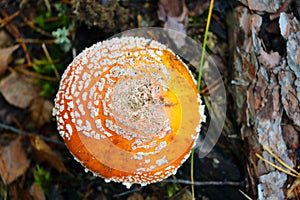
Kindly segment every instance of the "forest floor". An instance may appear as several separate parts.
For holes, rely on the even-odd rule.
[[[121,184],[111,182],[107,183],[102,179],[84,171],[83,167],[77,162],[69,152],[58,133],[55,119],[52,115],[53,103],[59,84],[60,76],[68,65],[79,52],[95,43],[106,39],[117,33],[134,28],[149,27],[163,27],[167,22],[168,18],[176,21],[169,28],[186,31],[187,35],[202,44],[209,5],[209,1],[187,1],[183,4],[173,3],[163,5],[156,1],[122,1],[118,3],[114,1],[78,0],[74,2],[70,0],[44,0],[30,1],[0,0],[0,174],[1,178],[0,187],[0,199],[127,199],[131,200],[180,199],[191,199],[190,168],[191,162],[189,158],[178,171],[176,175],[162,182],[151,184],[144,187],[133,185],[129,190]],[[240,191],[254,198],[246,168],[245,149],[234,114],[234,108],[231,104],[229,96],[227,117],[222,135],[213,150],[204,158],[198,158],[196,149],[194,160],[195,195],[196,199],[247,199]],[[216,1],[208,38],[207,51],[213,59],[222,75],[230,77],[229,65],[230,51],[228,41],[228,23],[225,16],[241,3],[233,1]],[[279,52],[285,44],[277,41],[275,45]],[[271,33],[261,33],[266,36],[275,35],[276,29]],[[297,140],[293,146],[298,149]],[[276,42],[270,38],[269,43]],[[270,29],[277,26],[271,24]],[[185,179],[185,183],[179,182]]]

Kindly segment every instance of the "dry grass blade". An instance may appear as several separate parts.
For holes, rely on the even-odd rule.
[[[21,35],[16,25],[13,22],[5,24],[5,27],[8,32],[16,39],[21,38]],[[31,64],[31,59],[29,54],[28,49],[25,43],[21,42],[20,43],[20,44],[24,52],[25,56],[26,59],[29,64]],[[0,14],[6,18],[9,17],[5,10],[1,10],[0,8]]]
[[[212,84],[211,84],[201,90],[200,93],[202,95],[209,95],[207,94],[212,93],[214,92],[221,86],[222,82],[222,80],[220,79],[215,80]]]
[[[53,35],[52,34],[47,32],[40,28],[35,26],[35,22],[33,21],[31,21],[28,19],[23,15],[21,15],[22,18],[25,23],[31,28],[41,34],[48,37],[53,38]]]
[[[270,154],[282,165],[288,169],[296,175],[296,177],[300,177],[300,173],[298,172],[288,165],[276,155],[271,151],[268,147],[264,146],[264,149]]]
[[[285,169],[267,160],[257,153],[256,154],[257,157],[266,163],[278,170],[289,175],[297,178],[300,177],[300,173],[299,173],[291,167],[288,165],[281,159],[271,151],[268,147],[264,146],[262,147],[271,155],[283,166],[288,169],[288,170]],[[291,171],[288,171],[289,169]]]
[[[41,44],[43,43],[48,44],[52,44],[54,43],[54,39],[39,39],[23,38],[17,38],[16,41],[22,43],[20,42],[25,43],[36,43]]]
[[[15,70],[26,75],[28,75],[32,77],[44,80],[51,81],[58,81],[60,80],[56,77],[51,77],[43,75],[27,70],[20,67],[16,67],[16,69]]]
[[[240,189],[238,190],[246,199],[250,200],[254,200],[251,198],[245,193],[241,190]]]
[[[49,62],[50,64],[51,62],[51,66],[54,72],[56,77],[57,77],[58,80],[60,80],[60,76],[54,64],[53,65],[53,61],[49,53],[45,44],[43,42],[42,47],[42,48]]]
[[[300,173],[287,164],[280,158],[271,151],[268,147],[264,146],[263,145],[264,150],[265,150],[277,160],[282,166],[286,168],[286,169],[283,168],[265,159],[260,155],[257,152],[256,155],[257,157],[266,163],[278,170],[286,174],[296,178],[296,179],[287,191],[287,199],[290,199],[296,197],[297,200],[299,200],[298,196],[298,192],[297,188],[300,184]]]

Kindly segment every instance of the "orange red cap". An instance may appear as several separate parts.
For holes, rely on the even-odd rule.
[[[58,92],[55,101],[55,109],[59,132],[73,156],[88,170],[106,179],[121,182],[129,187],[132,183],[145,184],[156,182],[175,174],[177,170],[188,157],[200,130],[200,124],[205,118],[203,108],[194,80],[186,65],[170,50],[165,46],[153,40],[137,37],[120,37],[97,43],[91,47],[86,49],[76,57],[63,74]]]

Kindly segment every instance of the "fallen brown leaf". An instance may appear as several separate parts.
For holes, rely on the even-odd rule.
[[[10,198],[8,199],[14,200],[18,200],[22,199],[23,200],[32,200],[32,198],[28,191],[22,188],[22,185],[19,183],[13,183],[9,185],[9,196]]]
[[[6,48],[0,49],[0,75],[3,75],[7,69],[8,65],[8,64],[10,61],[11,55],[19,46],[20,45],[16,45]]]
[[[210,2],[209,0],[199,0],[195,1],[189,1],[185,3],[189,4],[187,6],[189,9],[189,16],[193,17],[195,16],[199,16],[201,15],[209,8]]]
[[[173,31],[171,33],[170,29],[173,30],[177,31],[181,33],[186,33],[188,14],[189,12],[186,6],[185,1],[171,0],[160,0],[158,4],[158,18],[164,22],[165,22],[164,27],[166,28],[169,35],[173,40],[177,47],[180,48],[185,45],[185,41],[181,34],[179,34]]]
[[[5,100],[3,96],[1,94],[0,99],[0,122],[7,125],[12,125],[16,123],[16,122],[20,122],[24,120],[27,116],[28,115],[27,110],[23,109],[17,108],[11,105],[6,101]]]
[[[29,193],[30,191],[30,195],[31,195],[33,200],[45,200],[46,198],[41,186],[34,184],[32,185],[31,185],[30,189]]]
[[[7,146],[2,147],[0,154],[0,174],[4,184],[10,184],[20,176],[25,173],[29,166],[29,161],[27,158],[24,150],[21,143],[21,137],[18,137],[18,138],[9,143]]]
[[[40,127],[44,125],[46,123],[50,122],[52,118],[52,110],[54,106],[52,102],[43,98],[37,98],[35,99],[34,99],[30,107],[31,118],[35,123],[38,127]]]
[[[9,35],[5,29],[1,29],[0,32],[0,48],[3,48],[7,47],[12,46],[14,41],[13,40],[11,36]]]
[[[28,107],[33,100],[39,96],[39,90],[37,86],[31,81],[29,81],[22,76],[16,73],[11,73],[10,75],[3,79],[0,83],[0,91],[6,100],[11,104],[15,106],[20,108],[24,108]]]
[[[31,138],[31,143],[34,148],[40,156],[46,160],[56,169],[60,172],[70,173],[66,168],[61,160],[52,150],[48,145],[48,144],[43,141],[38,135],[33,135]]]

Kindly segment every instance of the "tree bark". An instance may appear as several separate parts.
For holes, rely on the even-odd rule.
[[[273,4],[264,4],[264,6],[270,5],[267,12],[258,12],[245,1],[241,1],[246,5],[241,5],[235,8],[232,13],[228,14],[227,21],[229,28],[229,44],[231,59],[232,73],[229,78],[230,82],[229,91],[235,101],[234,103],[236,119],[240,128],[241,137],[244,143],[246,149],[245,156],[247,160],[246,170],[249,178],[249,185],[248,192],[253,198],[264,199],[286,199],[286,182],[288,177],[286,173],[281,172],[266,164],[254,154],[258,153],[265,159],[278,164],[267,151],[263,150],[263,146],[268,148],[290,166],[295,168],[295,150],[299,148],[300,112],[299,101],[300,103],[300,48],[299,44],[300,38],[299,23],[293,14],[281,13],[276,13],[280,8]],[[268,27],[279,28],[272,32],[282,42],[281,51],[265,44],[269,41],[266,37],[271,33]],[[260,0],[251,1],[252,5],[267,2]],[[275,23],[272,27],[269,23]]]

